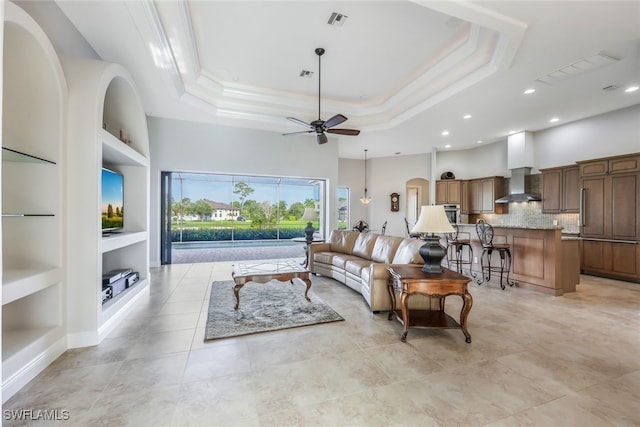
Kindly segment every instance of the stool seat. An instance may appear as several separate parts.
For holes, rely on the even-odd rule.
[[[459,234],[460,234],[457,224],[452,224],[454,231],[453,233],[446,233],[447,246],[446,250],[447,256],[447,268],[451,268],[451,264],[455,264],[458,273],[463,274],[463,265],[468,265],[470,275],[475,278],[476,277],[476,273],[472,271],[473,250],[470,238],[461,238]],[[467,249],[466,253],[467,255],[466,259],[463,255],[465,246]]]
[[[499,249],[510,249],[510,245],[505,243],[495,243],[490,246],[486,247],[488,248]]]
[[[503,280],[504,273],[506,273],[506,283],[513,287],[513,282],[509,282],[509,277],[512,260],[509,243],[493,243],[494,234],[493,227],[481,218],[476,224],[476,229],[482,248],[482,253],[480,259],[482,275],[482,279],[477,283],[481,284],[491,279],[491,272],[500,272],[500,284],[502,290],[506,289]],[[498,252],[500,259],[500,266],[491,266],[491,260],[493,251]],[[485,267],[485,261],[487,265]]]

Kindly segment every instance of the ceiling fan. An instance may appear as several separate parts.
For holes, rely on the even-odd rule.
[[[287,117],[288,120],[308,128],[308,130],[285,133],[282,135],[288,135],[304,133],[310,133],[315,132],[317,135],[317,140],[318,144],[325,144],[328,140],[325,132],[330,133],[355,136],[359,135],[360,131],[353,129],[334,129],[333,127],[338,125],[348,120],[346,116],[339,114],[335,115],[324,122],[320,117],[321,111],[320,107],[321,97],[321,56],[325,53],[325,49],[316,47],[315,52],[318,56],[318,61],[319,65],[318,70],[318,119],[308,123],[302,120],[292,117]]]

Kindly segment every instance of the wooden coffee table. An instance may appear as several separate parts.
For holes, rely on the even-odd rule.
[[[232,276],[235,283],[234,290],[236,301],[235,309],[238,309],[240,300],[239,291],[247,282],[266,283],[270,281],[275,280],[282,282],[289,281],[293,284],[293,279],[297,278],[303,281],[306,285],[305,298],[309,301],[308,293],[311,287],[311,282],[309,278],[309,271],[294,260],[269,260],[267,261],[261,261],[237,263],[233,265]]]

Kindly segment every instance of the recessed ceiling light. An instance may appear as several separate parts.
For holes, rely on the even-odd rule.
[[[463,119],[468,119],[472,118],[472,115],[468,114],[467,113],[464,117],[463,115]]]
[[[507,133],[510,135],[517,133],[517,131],[513,130],[512,130]]]
[[[635,85],[627,88],[625,90],[626,93],[634,92],[640,89],[640,87]]]
[[[479,144],[483,143],[483,140],[477,140],[476,143]]]
[[[550,121],[552,123],[558,122],[559,120],[559,118],[555,117],[553,118],[551,118]]]
[[[449,135],[449,131],[447,130],[445,130],[441,132],[442,136],[447,136]]]
[[[452,145],[449,144],[445,145],[445,148],[450,148],[451,146]]]
[[[536,90],[532,88],[528,88],[530,89],[526,89],[523,93],[526,95],[534,93]]]

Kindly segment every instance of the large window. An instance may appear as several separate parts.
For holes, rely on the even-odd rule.
[[[294,178],[249,176],[172,172],[164,172],[163,189],[165,204],[170,211],[163,215],[165,223],[170,217],[170,224],[163,224],[163,230],[170,235],[165,236],[166,241],[174,243],[185,242],[289,239],[304,236],[304,229],[308,221],[302,218],[305,208],[312,208],[316,210],[318,218],[314,223],[314,228],[319,231],[323,225],[323,207],[324,181]]]

